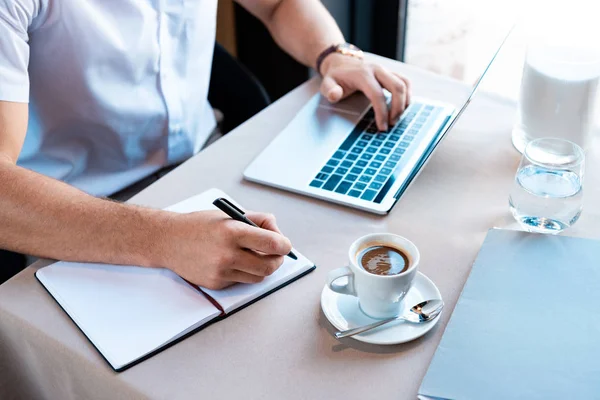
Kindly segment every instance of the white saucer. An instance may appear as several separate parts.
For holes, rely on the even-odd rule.
[[[353,296],[338,294],[325,285],[321,297],[321,306],[324,313],[331,324],[339,330],[345,330],[369,324],[378,321],[363,313],[359,307],[357,298]],[[441,315],[432,321],[420,324],[416,324],[399,321],[395,321],[367,332],[353,336],[352,338],[366,343],[386,345],[398,344],[411,341],[424,335],[436,325]],[[415,305],[425,300],[442,298],[438,289],[432,281],[423,274],[418,272],[412,287],[407,294],[404,301],[406,310]]]

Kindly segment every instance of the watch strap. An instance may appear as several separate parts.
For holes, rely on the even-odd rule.
[[[341,43],[330,46],[321,52],[317,58],[316,63],[316,71],[322,76],[321,69],[322,64],[326,57],[333,53],[337,53],[350,56],[356,57],[362,59],[362,51],[357,47],[348,43]]]
[[[317,72],[321,75],[321,66],[326,57],[333,53],[337,52],[337,50],[339,46],[339,44],[335,44],[330,46],[321,52],[318,57],[316,61],[316,68]]]

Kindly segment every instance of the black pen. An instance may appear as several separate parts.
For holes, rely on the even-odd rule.
[[[232,203],[228,200],[224,198],[218,198],[213,202],[213,206],[214,205],[234,220],[259,228],[254,222],[245,217],[245,212],[237,207]],[[291,251],[286,255],[294,260],[298,259],[296,255]]]

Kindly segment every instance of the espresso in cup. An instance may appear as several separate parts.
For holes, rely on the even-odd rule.
[[[415,245],[407,239],[400,236],[388,233],[376,233],[361,237],[352,244],[348,252],[349,265],[332,270],[328,277],[328,285],[331,290],[337,293],[357,297],[360,309],[365,314],[373,318],[387,318],[399,315],[403,309],[403,300],[410,289],[417,273],[420,257],[419,252]],[[343,282],[340,278],[347,278]]]
[[[367,272],[377,275],[398,275],[408,270],[410,266],[410,261],[408,255],[400,249],[384,245],[374,245],[366,248],[357,254],[357,264],[361,266]]]

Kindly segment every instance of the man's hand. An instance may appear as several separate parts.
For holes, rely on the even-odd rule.
[[[282,235],[277,226],[274,217],[268,214],[249,212],[245,215],[262,228],[256,228],[234,220],[228,217],[220,211],[211,211],[172,215],[165,233],[166,247],[162,249],[162,264],[192,283],[211,289],[222,289],[236,282],[249,283],[256,283],[261,281],[279,268],[292,248],[290,241]]]
[[[319,0],[235,0],[263,22],[279,45],[297,60],[308,66],[314,67],[319,54],[325,49],[335,43],[344,43],[345,39],[331,15]],[[387,130],[389,126],[395,123],[410,101],[410,84],[406,78],[381,66],[337,53],[332,53],[325,58],[320,68],[323,78],[321,91],[324,96],[334,103],[360,90],[371,100],[375,112],[377,125],[380,130]],[[383,87],[392,93],[391,108],[388,110],[383,92]]]
[[[321,87],[321,92],[330,102],[335,103],[359,90],[363,92],[371,102],[374,109],[378,128],[383,131],[396,124],[400,116],[410,102],[410,82],[403,76],[376,64],[369,63],[354,57],[333,53],[326,57],[321,66],[321,72],[323,76]],[[383,88],[387,89],[392,95],[391,105],[388,111],[385,97],[383,93]]]

